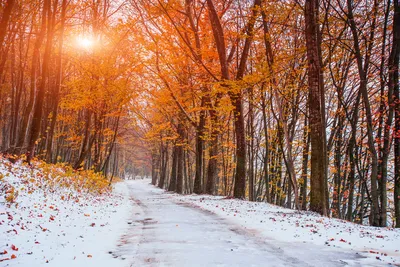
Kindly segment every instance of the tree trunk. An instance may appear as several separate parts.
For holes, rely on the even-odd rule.
[[[209,143],[209,159],[207,169],[207,176],[206,193],[209,194],[213,195],[215,192],[215,185],[216,177],[218,173],[218,138],[219,132],[217,128],[219,126],[217,125],[218,121],[217,113],[210,104],[209,109],[210,107],[209,114],[210,112],[211,126],[212,129],[211,134],[211,139]]]
[[[163,189],[165,181],[167,168],[168,156],[168,148],[166,143],[165,146],[161,140],[160,153],[161,157],[160,166],[160,177],[158,185],[159,188]]]
[[[184,137],[184,130],[183,126],[181,122],[179,122],[178,127],[178,133],[179,137],[178,141],[179,143],[177,148],[177,161],[176,186],[176,192],[183,195],[184,172],[183,174],[184,160],[184,151],[183,147]]]
[[[56,73],[56,82],[54,87],[52,108],[50,126],[48,130],[47,138],[46,143],[46,158],[47,162],[54,162],[58,159],[55,158],[53,161],[53,140],[55,127],[57,119],[59,99],[59,93],[61,88],[62,76],[62,60],[63,42],[65,23],[66,18],[67,0],[62,0],[61,20],[59,42],[58,49],[58,53],[56,61],[57,70]]]
[[[321,69],[319,52],[320,54],[320,47],[318,47],[317,35],[318,21],[318,0],[306,0],[305,5],[305,28],[308,68],[308,79],[309,97],[308,101],[309,113],[310,137],[311,147],[311,175],[310,180],[311,184],[310,197],[310,209],[323,215],[327,215],[326,199],[325,173],[326,155],[324,152],[324,119],[322,108],[324,107],[322,94],[322,86],[320,77]]]
[[[204,143],[203,139],[205,123],[205,111],[201,109],[200,114],[199,122],[196,128],[196,166],[193,192],[196,194],[201,194],[202,192],[202,183],[201,185],[203,171],[202,173],[203,165]],[[206,99],[203,95],[201,102],[201,107],[205,107]]]
[[[236,165],[234,181],[234,192],[233,194],[235,198],[243,199],[245,198],[246,184],[246,152],[245,129],[243,112],[242,97],[240,96],[235,96],[232,101],[235,103],[235,108],[233,112],[234,116],[235,133],[236,141]]]
[[[332,216],[336,218],[341,218],[341,214],[340,209],[341,205],[340,201],[341,187],[342,182],[341,169],[341,159],[342,135],[343,119],[341,115],[337,115],[339,116],[339,121],[337,127],[338,127],[336,133],[335,150],[334,163],[335,167],[334,180],[334,187],[332,205]],[[341,112],[340,109],[339,112]]]
[[[90,142],[89,139],[90,133],[89,127],[90,127],[91,122],[91,118],[92,112],[88,110],[86,112],[85,125],[84,134],[79,153],[78,158],[74,164],[73,167],[74,169],[78,169],[82,167],[82,164],[86,156],[87,152],[91,150],[92,143],[93,143],[90,139]],[[88,141],[89,141],[89,148],[87,148],[87,145]],[[92,139],[94,140],[93,136]]]
[[[263,159],[264,171],[264,179],[266,186],[266,190],[265,194],[267,202],[271,203],[270,185],[269,166],[270,155],[269,148],[269,142],[268,137],[269,139],[268,129],[268,125],[267,121],[265,93],[261,91],[262,108],[264,137],[265,139],[265,154]]]
[[[157,167],[159,164],[159,155],[158,155],[153,152],[152,155],[152,171],[151,176],[152,174],[152,179],[151,184],[155,186],[157,184],[157,180],[159,173],[159,169]]]
[[[394,147],[394,154],[395,158],[394,163],[394,203],[395,208],[396,228],[400,228],[400,107],[399,84],[399,67],[400,45],[400,9],[399,0],[394,0],[394,8],[393,31],[393,45],[391,53],[391,59],[389,69],[389,86],[393,86],[394,97],[395,119]]]
[[[24,148],[27,132],[29,128],[31,113],[34,107],[35,95],[37,84],[37,76],[38,68],[40,57],[40,48],[42,45],[44,38],[45,38],[47,21],[46,18],[49,0],[45,0],[43,4],[42,16],[41,21],[41,27],[33,48],[32,62],[30,76],[30,88],[29,101],[24,111],[22,120],[22,124],[19,133],[15,149],[15,153],[19,154],[24,152]]]
[[[300,195],[301,207],[302,211],[307,209],[307,196],[308,174],[308,164],[309,158],[310,136],[308,130],[307,116],[306,114],[304,121],[303,141],[302,162],[302,182],[300,190]]]
[[[47,15],[47,37],[42,66],[42,73],[41,73],[39,85],[33,110],[32,124],[28,138],[27,155],[27,162],[31,162],[30,161],[34,155],[35,146],[38,141],[39,135],[40,133],[43,110],[44,99],[46,91],[46,83],[48,75],[48,70],[51,54],[52,45],[53,39],[53,35],[54,23],[51,8],[51,0],[44,0],[43,19],[42,23],[46,24],[46,13]],[[56,10],[56,4],[54,8]]]
[[[176,190],[177,178],[177,162],[178,154],[177,152],[178,148],[175,144],[172,149],[172,163],[171,170],[170,181],[168,189],[168,191],[174,191]]]
[[[7,31],[8,24],[10,19],[12,10],[15,3],[15,0],[7,0],[6,4],[5,2],[5,7],[1,18],[0,25],[0,46],[2,49],[3,45],[3,42],[5,38]]]
[[[254,140],[255,136],[254,131],[254,107],[253,109],[254,95],[253,88],[249,88],[249,100],[248,125],[248,131],[247,131],[250,138],[249,145],[248,145],[249,167],[249,198],[250,202],[255,200],[254,191],[254,178],[255,180],[254,173]]]
[[[5,4],[3,13],[0,22],[0,59],[5,60],[6,58],[7,51],[2,51],[5,46],[3,43],[5,38],[8,31],[7,30],[11,15],[13,7],[16,1],[14,0],[8,0]],[[4,67],[4,64],[0,64],[0,79],[3,75]]]

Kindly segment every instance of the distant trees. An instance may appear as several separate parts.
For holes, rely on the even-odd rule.
[[[127,47],[130,41],[125,39],[126,31],[121,23],[111,17],[122,7],[116,6],[107,0],[83,4],[65,0],[55,1],[45,0],[36,5],[31,1],[7,1],[0,6],[1,71],[0,76],[1,83],[0,102],[1,149],[4,153],[25,155],[28,163],[34,156],[52,162],[62,161],[71,163],[75,168],[93,168],[97,171],[110,175],[116,174],[115,165],[120,166],[124,164],[123,160],[118,161],[116,154],[123,154],[117,148],[117,142],[122,142],[121,129],[131,127],[125,116],[134,97],[132,85],[134,68],[138,63],[128,58],[135,56]]]

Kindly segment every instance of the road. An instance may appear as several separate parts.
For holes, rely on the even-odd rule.
[[[117,251],[113,252],[114,257],[125,261],[130,266],[257,266],[368,266],[362,257],[353,251],[345,251],[329,247],[316,245],[290,242],[282,243],[261,235],[256,229],[244,229],[225,220],[214,214],[175,200],[170,194],[161,192],[155,189],[145,181],[127,181],[131,198],[135,204],[132,208],[131,220],[127,222],[129,227],[125,235],[121,237]]]

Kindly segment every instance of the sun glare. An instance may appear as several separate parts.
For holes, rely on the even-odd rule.
[[[78,36],[76,40],[78,46],[85,49],[89,49],[94,46],[94,41],[92,37],[88,36]]]

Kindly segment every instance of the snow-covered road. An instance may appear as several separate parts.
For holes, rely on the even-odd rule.
[[[131,266],[284,266],[378,266],[379,262],[374,262],[369,265],[365,258],[353,251],[334,248],[306,243],[282,242],[270,239],[254,229],[247,229],[233,224],[213,213],[204,210],[185,202],[178,201],[173,195],[167,194],[148,184],[148,180],[126,181],[131,196],[136,204],[132,210],[131,221],[128,221],[129,227],[125,235],[121,237],[117,248],[112,254]]]

